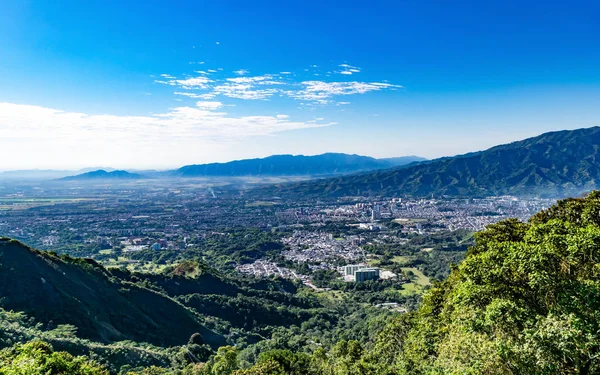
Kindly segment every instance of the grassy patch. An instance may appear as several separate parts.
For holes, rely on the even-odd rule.
[[[406,267],[401,269],[404,271],[412,271],[412,272],[415,276],[415,278],[413,282],[414,283],[420,286],[426,286],[431,285],[431,283],[428,277],[424,275],[421,271],[416,268],[412,267]]]

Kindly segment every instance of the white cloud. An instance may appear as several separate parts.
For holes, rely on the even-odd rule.
[[[244,69],[241,69],[233,72],[236,74],[239,75],[245,75],[249,73],[249,71]]]
[[[213,93],[198,94],[190,92],[174,92],[175,95],[185,96],[190,98],[199,99],[205,99],[205,100],[209,99],[213,99],[217,95]]]
[[[203,75],[198,77],[192,77],[184,79],[178,79],[174,78],[166,81],[155,80],[156,83],[164,84],[172,86],[178,86],[185,89],[205,89],[209,88],[209,83],[214,82]]]
[[[222,111],[214,111],[223,105],[219,102],[200,102],[195,106],[181,106],[159,114],[140,116],[136,115],[124,116],[105,114],[88,115],[84,113],[63,111],[39,106],[0,103],[0,137],[4,145],[0,150],[0,159],[6,167],[7,161],[19,154],[19,165],[65,165],[73,162],[92,165],[107,163],[149,165],[164,165],[166,159],[193,162],[192,155],[206,155],[202,147],[211,144],[221,147],[232,142],[255,136],[263,136],[285,131],[331,125],[323,122],[313,123],[295,121],[275,115],[233,117]]]
[[[379,91],[387,89],[391,89],[400,88],[401,86],[394,85],[386,83],[378,83],[374,82],[370,83],[364,82],[335,82],[313,81],[305,81],[300,83],[305,87],[303,89],[296,91],[288,91],[287,95],[295,99],[315,102],[321,104],[326,104],[330,103],[330,99],[335,96],[346,95],[362,94],[373,91]]]
[[[238,76],[212,79],[207,78],[208,73],[217,72],[214,70],[195,72],[201,76],[182,79],[170,76],[163,77],[167,80],[158,80],[154,82],[174,86],[186,90],[198,89],[207,91],[203,93],[186,93],[178,90],[174,94],[195,99],[209,100],[221,96],[245,100],[267,100],[276,95],[304,101],[302,105],[319,104],[323,105],[336,103],[331,98],[341,95],[350,95],[363,94],[373,91],[391,90],[402,87],[385,82],[328,82],[320,80],[314,80],[299,82],[293,82],[286,71],[278,74],[266,74],[258,76],[240,76],[247,74],[247,70],[235,71]],[[350,75],[361,70],[348,64],[340,64],[346,70],[336,73]]]
[[[361,70],[360,68],[346,64],[340,64],[339,67],[344,68],[340,71],[336,73],[338,73],[344,75],[351,75],[355,73],[359,73]]]
[[[299,122],[289,121],[288,117],[274,116],[254,116],[232,117],[226,113],[212,111],[223,106],[222,102],[210,101],[201,101],[192,106],[173,108],[165,113],[144,116],[90,115],[84,113],[70,112],[36,106],[7,103],[0,103],[0,138],[4,140],[23,139],[40,140],[44,141],[66,139],[73,141],[91,141],[97,137],[102,141],[125,139],[138,143],[142,140],[160,141],[164,139],[183,137],[197,138],[206,137],[235,138],[271,134],[275,132],[312,127],[316,125]]]
[[[210,110],[215,110],[220,108],[224,106],[221,102],[213,101],[200,101],[196,103],[196,106],[201,109]]]
[[[271,88],[263,89],[256,89],[254,85],[246,83],[235,83],[229,82],[224,84],[214,87],[214,93],[220,95],[232,98],[248,100],[262,100],[267,99],[277,93],[279,90]]]

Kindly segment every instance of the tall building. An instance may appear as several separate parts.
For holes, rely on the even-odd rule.
[[[379,279],[380,276],[380,272],[379,268],[361,268],[355,272],[355,281],[358,282],[363,282],[369,280],[375,280]]]
[[[347,276],[354,276],[356,271],[367,267],[364,265],[346,265],[344,268],[344,274]]]

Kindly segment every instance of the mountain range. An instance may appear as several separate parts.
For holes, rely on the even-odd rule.
[[[132,173],[122,170],[116,170],[109,172],[101,169],[72,176],[64,177],[59,180],[70,181],[97,180],[130,180],[141,179],[145,177],[136,173]]]
[[[71,181],[100,180],[100,179],[113,180],[152,178],[184,178],[207,177],[244,177],[255,176],[259,177],[288,176],[328,176],[383,169],[413,164],[427,159],[416,156],[406,156],[380,159],[364,156],[339,153],[327,153],[319,155],[310,156],[298,155],[275,155],[263,158],[238,160],[224,163],[197,164],[184,166],[178,169],[163,171],[141,171],[134,173],[121,170],[113,170],[109,172],[102,169],[61,178],[62,180]]]
[[[580,194],[585,191],[596,189],[600,186],[600,126],[582,129],[551,132],[508,144],[496,146],[486,150],[453,157],[449,157],[422,162],[404,167],[360,173],[345,176],[294,183],[265,186],[249,193],[285,197],[303,197],[374,196],[413,196],[422,197],[431,195],[472,196],[484,196],[508,194],[526,196],[539,195],[556,197]]]
[[[225,163],[215,163],[185,166],[169,173],[174,176],[184,177],[229,176],[283,176],[306,175],[327,175],[340,174],[371,170],[382,169],[405,165],[415,162],[419,162],[426,159],[415,156],[407,156],[395,158],[377,159],[371,157],[338,153],[326,153],[313,156],[295,155],[275,155],[264,158],[239,160]]]
[[[42,169],[20,170],[12,170],[0,172],[0,180],[46,180],[59,179],[65,177],[81,174],[98,170],[104,170],[110,172],[114,171],[114,168],[100,167],[92,167],[76,170],[64,170]]]

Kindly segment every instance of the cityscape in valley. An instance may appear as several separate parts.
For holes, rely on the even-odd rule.
[[[591,1],[558,2],[322,1],[106,1],[0,1],[0,375],[600,375],[600,38],[600,3]]]
[[[440,197],[414,198],[350,197],[323,200],[315,204],[277,199],[267,200],[246,199],[237,194],[234,187],[214,187],[206,182],[167,180],[115,181],[104,180],[97,182],[75,182],[39,181],[33,185],[7,184],[2,189],[0,217],[0,228],[5,236],[17,239],[36,248],[94,259],[113,268],[123,266],[135,270],[149,268],[156,258],[165,257],[163,265],[171,265],[181,260],[181,255],[203,257],[208,242],[229,237],[233,233],[246,231],[249,238],[254,230],[267,233],[270,241],[275,241],[281,250],[276,253],[245,255],[224,264],[224,268],[260,277],[277,276],[300,280],[311,285],[311,272],[321,270],[338,270],[343,275],[343,266],[350,264],[378,264],[377,244],[404,246],[414,239],[441,236],[455,232],[477,232],[489,225],[510,217],[525,221],[535,213],[552,205],[556,199],[497,196],[474,198]],[[433,249],[424,245],[420,250],[426,252]],[[384,265],[381,270],[393,271]]]

